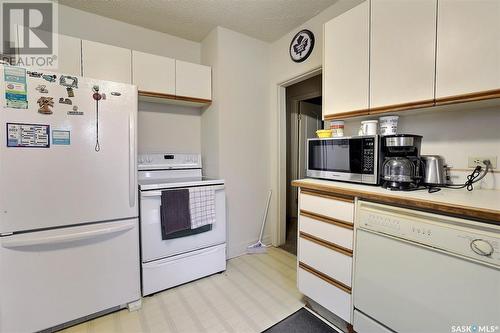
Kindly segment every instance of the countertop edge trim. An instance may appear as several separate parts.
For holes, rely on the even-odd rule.
[[[324,192],[327,194],[331,193],[339,195],[345,195],[373,201],[412,208],[421,209],[436,213],[443,213],[447,215],[464,218],[464,217],[492,222],[496,224],[500,224],[500,211],[491,210],[489,209],[469,207],[461,205],[448,204],[424,199],[416,199],[390,196],[361,190],[354,190],[337,187],[333,185],[313,184],[298,180],[292,181],[292,186],[297,187]]]

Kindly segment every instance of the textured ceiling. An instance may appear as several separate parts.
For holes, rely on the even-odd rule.
[[[276,40],[295,27],[303,23],[337,1],[338,0],[59,0],[59,3],[75,8],[143,27],[199,42],[216,26],[225,27],[265,41],[272,41]]]

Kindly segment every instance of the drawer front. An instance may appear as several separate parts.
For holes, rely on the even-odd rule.
[[[353,224],[354,219],[354,204],[353,200],[335,197],[330,196],[304,190],[301,190],[300,199],[300,209],[309,212],[325,216],[333,219]]]
[[[338,288],[330,283],[307,270],[299,266],[298,271],[298,287],[301,292],[344,320],[351,324],[351,297],[350,293]]]
[[[343,284],[347,287],[351,287],[352,283],[352,256],[339,252],[306,238],[301,234],[299,238],[298,259],[299,261],[304,263],[322,273]]]
[[[194,251],[164,259],[142,264],[142,282],[143,296],[149,295],[176,286],[213,274],[226,270],[226,246],[223,244],[210,248]]]
[[[353,226],[332,221],[303,212],[300,213],[299,231],[318,237],[327,241],[338,245],[344,248],[352,250],[353,248]]]

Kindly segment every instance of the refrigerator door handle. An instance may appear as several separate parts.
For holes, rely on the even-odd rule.
[[[136,174],[137,174],[135,166],[135,161],[136,157],[135,148],[136,143],[135,136],[135,127],[134,114],[132,111],[129,116],[129,207],[135,207],[137,189],[135,185],[136,183]]]
[[[69,233],[65,233],[52,230],[18,235],[1,240],[1,246],[5,248],[19,248],[42,245],[68,243],[93,238],[100,236],[118,233],[130,230],[134,228],[135,222],[133,221],[129,221],[116,225],[112,225],[112,224],[102,227],[102,224],[83,227],[76,231]]]

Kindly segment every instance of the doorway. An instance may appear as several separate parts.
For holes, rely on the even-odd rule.
[[[298,192],[297,188],[291,186],[291,181],[306,177],[306,161],[307,139],[315,137],[316,130],[323,128],[322,113],[322,76],[320,74],[286,87],[286,227],[286,238],[285,242],[281,247],[285,250],[295,255],[297,254],[298,216]]]

